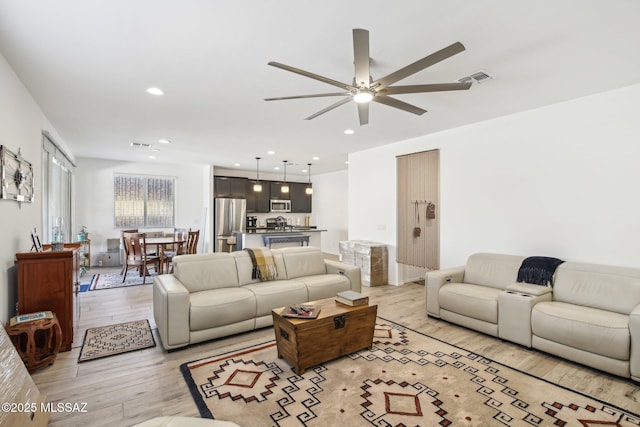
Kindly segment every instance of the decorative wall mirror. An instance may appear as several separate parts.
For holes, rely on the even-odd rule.
[[[0,199],[14,200],[20,202],[28,202],[30,203],[34,201],[34,188],[33,165],[22,157],[19,149],[17,155],[9,150],[3,144],[0,148],[0,159],[1,163],[0,170],[1,183],[0,192]]]

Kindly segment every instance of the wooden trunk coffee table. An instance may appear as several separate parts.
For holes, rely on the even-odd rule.
[[[274,329],[277,345],[278,357],[287,360],[294,368],[296,374],[300,375],[304,373],[305,369],[372,346],[377,310],[377,305],[364,305],[353,307],[337,302],[332,298],[304,303],[320,306],[320,311],[317,319],[304,319],[285,317],[281,315],[287,307],[276,308],[272,310]]]

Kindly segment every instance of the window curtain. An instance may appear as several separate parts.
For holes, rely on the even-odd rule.
[[[163,227],[174,227],[175,197],[175,178],[130,175],[114,175],[114,224],[116,228]]]
[[[41,238],[43,242],[52,242],[55,238],[67,242],[75,241],[73,226],[73,203],[74,173],[75,165],[47,133],[43,133],[42,168],[42,183],[43,229]]]
[[[397,253],[396,262],[403,264],[430,269],[439,269],[439,211],[439,150],[432,150],[397,157]]]

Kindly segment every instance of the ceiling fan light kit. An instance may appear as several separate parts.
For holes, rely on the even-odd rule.
[[[388,95],[393,95],[460,90],[468,90],[473,83],[467,81],[463,82],[398,86],[391,85],[465,50],[464,46],[459,41],[377,80],[373,80],[370,75],[369,31],[362,29],[353,29],[353,39],[355,74],[353,86],[313,73],[277,62],[271,61],[268,65],[301,75],[340,88],[342,92],[327,93],[270,98],[266,98],[265,101],[283,100],[339,96],[344,98],[305,119],[311,120],[352,100],[356,102],[358,109],[359,121],[361,126],[368,123],[369,115],[369,102],[375,102],[418,115],[423,115],[427,111]]]

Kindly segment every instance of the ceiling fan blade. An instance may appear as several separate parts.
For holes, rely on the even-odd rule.
[[[394,83],[420,71],[465,50],[465,47],[459,41],[453,44],[425,57],[382,78],[375,81],[371,86],[378,91],[387,87]]]
[[[353,98],[349,97],[341,100],[318,112],[304,119],[307,120],[311,120],[319,116],[340,106],[352,100],[352,99]]]
[[[367,103],[358,103],[357,106],[358,106],[359,122],[361,126],[364,125],[368,124],[369,114],[369,104]]]
[[[413,93],[434,92],[443,91],[466,90],[470,88],[472,84],[470,83],[443,83],[441,84],[430,84],[416,85],[396,86],[388,87],[382,91],[387,94],[406,94]]]
[[[307,77],[341,88],[345,90],[351,91],[357,89],[352,86],[343,83],[329,78],[325,77],[293,67],[283,64],[276,62],[272,61],[267,64],[269,65]]]
[[[354,65],[355,63],[355,85],[359,87],[364,87],[368,88],[370,83],[370,61],[369,38],[369,31],[362,29],[353,29]]]
[[[337,93],[331,93],[315,94],[295,96],[280,97],[268,98],[263,99],[266,101],[284,100],[295,99],[313,98],[320,97],[343,96],[349,96],[352,94],[349,92],[341,92]]]
[[[396,108],[418,115],[421,115],[427,112],[427,111],[418,107],[388,96],[375,96],[372,101],[380,103]]]

